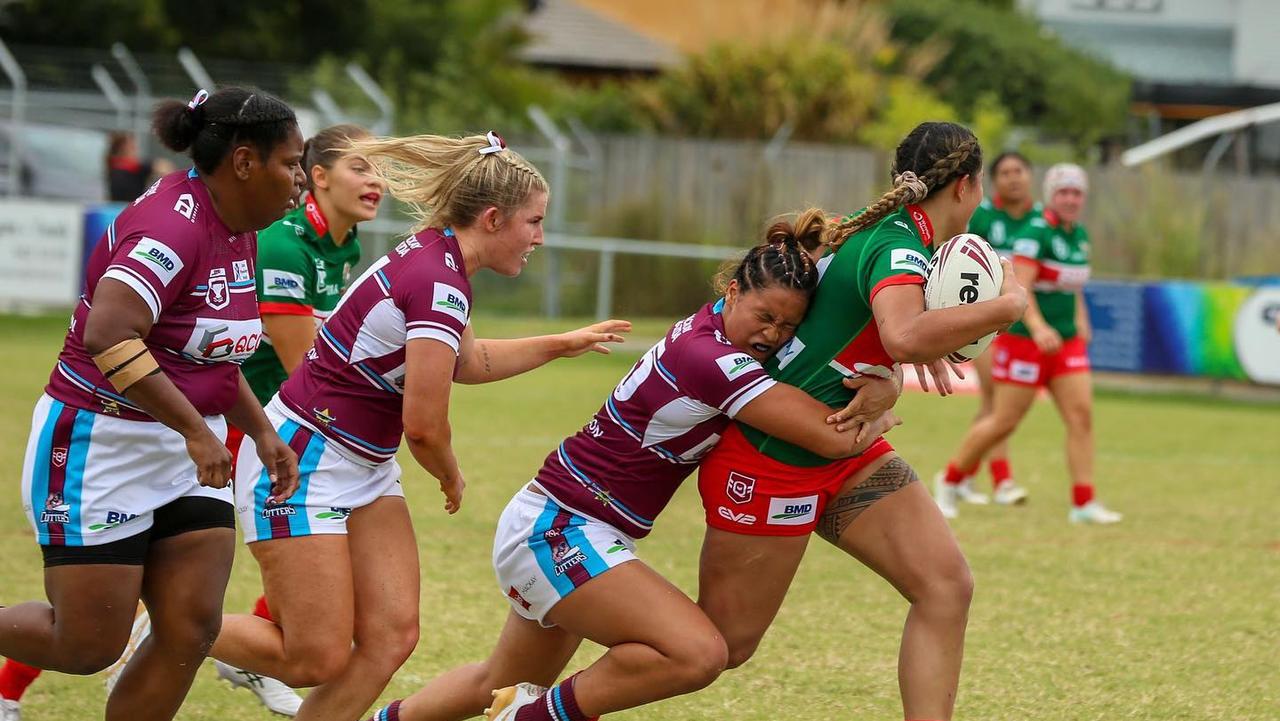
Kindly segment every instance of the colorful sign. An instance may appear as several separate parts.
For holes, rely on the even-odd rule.
[[[1094,367],[1100,370],[1163,374],[1193,375],[1280,385],[1280,286],[1219,283],[1171,282],[1139,283],[1116,281],[1094,281],[1085,290],[1094,332],[1090,352]]]

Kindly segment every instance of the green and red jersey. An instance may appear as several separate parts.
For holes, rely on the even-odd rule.
[[[1013,242],[1024,235],[1026,229],[1033,220],[1042,216],[1043,209],[1040,203],[1034,203],[1028,212],[1019,217],[1013,217],[997,198],[986,197],[975,211],[968,225],[967,232],[978,235],[987,241],[1000,256],[1008,258],[1012,257]]]
[[[1014,262],[1034,262],[1037,267],[1037,277],[1033,288],[1039,309],[1046,322],[1058,332],[1064,340],[1077,336],[1076,319],[1077,294],[1082,291],[1090,276],[1089,254],[1090,246],[1086,229],[1078,222],[1067,228],[1051,210],[1045,210],[1042,217],[1030,222],[1021,236],[1014,241]],[[1030,331],[1020,320],[1009,329],[1009,333],[1030,337]]]
[[[331,236],[328,222],[313,196],[307,195],[301,205],[258,234],[257,291],[260,315],[282,314],[312,317],[319,326],[333,312],[350,278],[352,267],[358,263],[361,251],[354,227],[344,244],[338,245]],[[241,367],[254,395],[265,405],[288,376],[270,342],[264,326],[263,341],[258,350]]]
[[[821,279],[809,309],[794,338],[765,365],[774,379],[798,387],[828,406],[843,407],[855,393],[842,385],[845,378],[866,375],[891,378],[894,362],[881,343],[870,305],[876,294],[888,286],[907,284],[923,285],[927,279],[929,262],[933,251],[934,231],[930,220],[919,206],[902,207],[877,223],[851,236],[835,251],[818,261]],[[830,460],[744,425],[743,434],[764,455],[790,465],[810,467],[828,464]]]

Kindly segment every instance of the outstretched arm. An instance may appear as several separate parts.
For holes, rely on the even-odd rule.
[[[825,458],[838,459],[856,455],[865,450],[886,430],[899,422],[890,411],[881,415],[880,425],[871,424],[878,432],[859,433],[865,427],[861,424],[852,424],[850,431],[842,432],[827,422],[831,409],[798,388],[782,383],[777,383],[744,406],[736,415],[736,419],[774,437],[804,448]]]
[[[470,324],[464,331],[459,352],[456,380],[461,383],[476,384],[502,380],[532,370],[558,358],[576,357],[589,351],[605,354],[612,352],[605,344],[623,342],[623,337],[618,334],[631,331],[631,323],[619,320],[608,320],[575,330],[559,334],[512,339],[477,339]]]

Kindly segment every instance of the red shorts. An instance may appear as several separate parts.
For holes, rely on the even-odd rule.
[[[1088,372],[1091,368],[1086,345],[1078,336],[1064,341],[1058,352],[1050,354],[1043,353],[1031,338],[1006,333],[997,336],[993,344],[992,377],[995,381],[1031,387],[1044,387],[1055,378],[1073,373]]]
[[[745,437],[736,425],[730,425],[724,436],[699,466],[699,485],[707,526],[734,533],[765,536],[797,536],[812,533],[828,502],[838,494],[847,480],[877,459],[895,449],[881,437],[861,455],[816,467],[791,466],[768,457],[758,451]]]

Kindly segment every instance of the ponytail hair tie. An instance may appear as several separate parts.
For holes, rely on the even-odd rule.
[[[198,107],[205,103],[209,97],[209,93],[204,89],[200,89],[187,104],[188,111],[194,111]]]
[[[929,186],[912,171],[906,171],[893,177],[893,184],[895,188],[906,188],[908,191],[904,200],[905,203],[915,203],[924,199],[929,194]]]
[[[489,145],[478,150],[481,155],[486,155],[503,151],[507,147],[505,141],[493,131],[488,131],[485,136]]]

